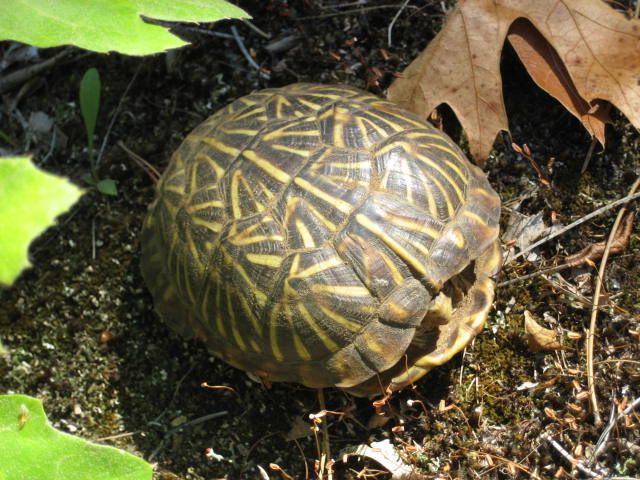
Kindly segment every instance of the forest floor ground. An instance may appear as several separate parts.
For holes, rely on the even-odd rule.
[[[387,41],[390,23],[404,2],[373,2],[329,8],[330,2],[269,2],[243,2],[268,39],[242,23],[220,22],[211,31],[229,35],[234,24],[260,69],[253,68],[233,40],[188,27],[178,30],[195,44],[168,55],[139,58],[76,52],[29,86],[4,94],[0,127],[16,144],[0,143],[5,153],[28,150],[43,169],[70,177],[77,185],[88,171],[85,133],[78,105],[78,86],[85,69],[95,66],[102,76],[103,93],[97,132],[97,145],[110,133],[99,167],[100,176],[117,180],[119,194],[114,198],[90,190],[73,209],[31,246],[32,267],[11,288],[0,291],[0,338],[10,353],[0,360],[0,393],[17,392],[41,397],[52,423],[62,430],[129,450],[157,464],[158,479],[260,478],[259,465],[277,479],[274,463],[294,478],[315,478],[314,463],[319,457],[309,415],[320,410],[317,393],[299,385],[277,384],[267,387],[209,355],[200,343],[183,341],[160,323],[139,272],[139,233],[146,210],[154,195],[154,183],[118,144],[122,144],[161,170],[186,134],[217,109],[254,90],[302,81],[351,84],[382,95],[392,80],[439,30],[444,16],[440,2],[410,2],[393,26],[393,46]],[[554,439],[576,458],[607,468],[612,476],[640,476],[640,417],[617,418],[602,451],[592,459],[603,425],[596,425],[587,392],[585,340],[598,265],[560,271],[498,288],[495,305],[484,330],[466,350],[416,384],[388,399],[377,416],[371,400],[352,397],[334,389],[325,391],[327,409],[337,413],[326,416],[336,478],[391,478],[372,460],[342,462],[339,453],[346,448],[389,439],[406,462],[427,478],[570,478],[581,475],[546,438]],[[545,225],[569,223],[624,195],[640,172],[640,136],[619,114],[607,131],[607,148],[597,146],[585,173],[579,173],[592,141],[575,119],[531,81],[513,53],[507,47],[502,66],[512,141],[529,146],[552,183],[546,187],[528,161],[500,139],[486,166],[490,180],[503,199],[503,232],[514,217],[541,215]],[[595,340],[596,389],[604,423],[640,396],[640,235],[634,226],[627,249],[609,260]],[[541,246],[532,256],[506,264],[498,278],[499,283],[560,264],[565,256],[607,238],[618,209],[614,209]],[[562,350],[531,352],[524,329],[524,310],[531,312],[539,323],[558,332]],[[54,122],[45,132],[29,121],[39,111]],[[446,128],[459,143],[461,135],[451,115],[444,115]],[[190,422],[215,412],[227,412],[196,424]],[[202,382],[230,389],[204,389]],[[113,127],[108,126],[119,104]],[[0,43],[0,56],[9,47]]]

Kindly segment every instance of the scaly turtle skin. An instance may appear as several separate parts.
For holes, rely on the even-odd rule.
[[[490,277],[498,270],[501,256],[497,240],[500,203],[482,171],[472,165],[448,137],[418,117],[387,101],[352,87],[296,83],[280,89],[263,90],[239,99],[198,126],[176,151],[159,184],[142,231],[142,271],[160,316],[181,334],[202,339],[213,353],[232,365],[272,381],[300,382],[310,387],[335,386],[362,395],[398,389],[413,382],[460,351],[481,330],[493,300],[494,284]]]

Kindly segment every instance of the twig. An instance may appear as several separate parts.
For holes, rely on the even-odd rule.
[[[597,143],[597,141],[596,136],[592,137],[591,143],[588,150],[583,163],[580,174],[581,176],[587,170],[588,166],[593,155],[594,150]]]
[[[52,57],[37,64],[26,67],[11,73],[0,78],[0,93],[3,93],[13,89],[39,74],[50,69],[58,63],[63,58],[70,53],[73,49],[67,48]]]
[[[228,411],[221,411],[199,417],[195,419],[184,423],[178,426],[173,428],[166,433],[160,444],[153,451],[149,456],[148,460],[152,462],[155,457],[162,449],[166,443],[169,438],[173,435],[183,430],[188,427],[194,426],[203,422],[224,416],[228,414]]]
[[[301,454],[305,468],[305,480],[309,480],[309,471],[307,459],[301,446],[298,440],[297,439],[293,439],[293,441],[298,449],[300,454]]]
[[[263,31],[253,23],[247,19],[241,19],[243,23],[256,33],[266,39],[271,39],[272,35]]]
[[[594,341],[598,309],[600,302],[600,294],[605,275],[607,262],[611,246],[616,237],[618,228],[626,211],[626,202],[619,211],[609,236],[600,264],[595,290],[593,296],[593,302],[590,325],[587,337],[587,371],[588,389],[590,393],[590,398],[594,416],[594,421],[595,425],[601,425],[602,422],[600,417],[594,381],[594,364],[593,360],[594,348]],[[638,177],[632,186],[627,197],[633,195],[640,185],[640,177]]]
[[[235,41],[242,53],[245,57],[250,65],[257,70],[260,70],[260,67],[251,56],[247,50],[242,40],[239,35],[236,27],[231,25],[231,31],[233,35]]]
[[[558,272],[566,269],[572,266],[567,264],[562,264],[555,267],[549,268],[545,270],[541,270],[525,275],[509,280],[501,282],[497,284],[497,288],[501,288],[507,286],[539,276]]]
[[[322,456],[320,460],[322,465],[331,460],[330,446],[327,421],[328,417],[326,414],[322,420]],[[318,391],[318,396],[320,408],[323,413],[327,411],[325,402],[324,391],[321,387]],[[324,456],[324,462],[322,462],[323,458]],[[323,479],[322,475],[320,478]]]
[[[144,62],[139,62],[137,67],[132,77],[120,98],[117,106],[115,110],[112,115],[111,119],[104,137],[95,163],[96,169],[99,165],[101,160],[108,141],[109,137],[124,101],[130,89],[137,77]]]
[[[544,238],[528,246],[528,247],[521,251],[513,257],[512,261],[528,253],[534,249],[556,237],[563,234],[581,224],[614,208],[619,205],[627,203],[640,197],[640,193],[634,193],[612,202],[602,207],[597,209],[572,223],[550,234]]]
[[[117,145],[126,152],[128,156],[144,170],[152,180],[155,183],[157,183],[161,176],[160,172],[151,164],[143,158],[134,152],[129,149],[122,141],[118,141]]]
[[[575,466],[579,470],[586,475],[592,478],[600,478],[608,473],[602,469],[597,468],[602,471],[600,473],[593,470],[586,466],[583,462],[579,460],[574,457],[547,433],[543,433],[540,437],[550,443],[570,464]]]
[[[364,7],[357,9],[347,10],[345,11],[333,13],[302,17],[298,17],[297,20],[313,20],[318,19],[329,18],[339,16],[344,16],[354,14],[360,14],[380,9],[396,9],[399,7],[396,5],[380,5],[376,6]],[[416,9],[419,7],[407,7]]]
[[[597,443],[593,454],[591,457],[591,462],[595,461],[600,453],[601,453],[605,445],[611,431],[614,427],[618,420],[624,417],[629,415],[640,403],[640,397],[638,397],[620,413],[611,417],[610,420],[600,436]]]
[[[388,40],[388,46],[392,48],[392,31],[395,24],[405,8],[406,8],[410,0],[405,0],[396,13],[393,18],[388,27],[388,34],[387,32]]]
[[[92,248],[92,260],[94,260],[95,262],[96,256],[96,249],[95,222],[95,217],[92,218],[91,228]]]

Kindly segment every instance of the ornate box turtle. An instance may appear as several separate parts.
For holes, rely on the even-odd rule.
[[[295,84],[279,89],[268,89],[240,98],[199,125],[176,151],[159,185],[142,230],[142,271],[160,316],[181,334],[202,339],[213,353],[232,365],[271,381],[293,381],[312,387],[336,386],[361,395],[407,386],[460,351],[481,330],[493,300],[494,284],[490,277],[498,270],[501,256],[497,240],[500,203],[482,171],[470,163],[447,136],[413,114],[361,90],[345,86]]]

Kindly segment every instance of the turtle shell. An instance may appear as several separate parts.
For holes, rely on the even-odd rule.
[[[493,300],[494,283],[491,278],[500,266],[500,250],[497,242],[500,202],[482,171],[473,165],[446,135],[410,112],[359,89],[338,85],[298,84],[262,91],[238,99],[199,125],[175,152],[160,182],[142,229],[142,272],[160,316],[179,333],[201,339],[213,353],[232,365],[268,380],[298,382],[311,387],[336,386],[361,395],[402,388],[451,358],[481,330]]]

